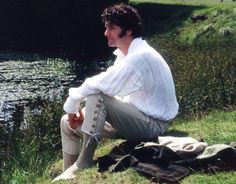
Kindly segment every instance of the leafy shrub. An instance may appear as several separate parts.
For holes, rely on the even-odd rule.
[[[171,67],[176,85],[176,91],[180,107],[180,116],[189,116],[198,115],[213,109],[223,109],[231,106],[235,106],[236,94],[236,69],[235,62],[236,58],[235,49],[235,44],[228,45],[224,43],[208,47],[204,46],[200,47],[177,45],[179,44],[174,44],[169,40],[158,37],[153,38],[155,39],[150,40],[154,46],[160,51]]]
[[[29,183],[33,183],[37,176],[41,176],[50,163],[60,155],[61,151],[60,122],[61,116],[63,115],[62,106],[62,100],[52,101],[41,101],[39,98],[38,101],[31,106],[29,106],[26,112],[24,126],[22,126],[22,130],[17,132],[14,148],[12,155],[10,155],[10,159],[7,161],[8,163],[3,169],[3,179],[1,179],[7,183],[15,183],[20,184]]]

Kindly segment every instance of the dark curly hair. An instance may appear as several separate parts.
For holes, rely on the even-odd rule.
[[[114,24],[120,27],[121,27],[122,30],[121,37],[125,35],[127,30],[132,30],[132,35],[134,38],[143,36],[142,35],[143,29],[141,17],[136,9],[128,5],[122,3],[117,5],[111,6],[105,9],[101,15],[103,23]]]

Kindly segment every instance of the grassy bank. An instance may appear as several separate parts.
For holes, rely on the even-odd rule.
[[[219,111],[215,111],[198,120],[194,120],[188,121],[182,119],[178,119],[174,121],[168,134],[169,135],[177,135],[188,136],[196,138],[202,138],[210,145],[220,143],[225,143],[230,142],[236,140],[236,123],[236,111],[228,112]],[[93,183],[106,184],[116,184],[120,183],[131,184],[139,183],[146,184],[150,183],[150,180],[140,175],[136,172],[131,169],[129,169],[123,172],[113,173],[106,172],[101,174],[97,172],[97,167],[93,165],[93,167],[83,171],[78,174],[78,177],[73,180],[69,181],[65,181],[57,182],[63,184],[89,184]],[[233,184],[236,180],[236,171],[230,172],[222,172],[207,174],[199,172],[192,174],[184,179],[181,183],[186,184],[200,184],[204,183],[211,184]],[[99,148],[96,152],[94,159],[109,153],[112,148],[122,142],[122,140],[110,141],[106,140]],[[37,182],[39,184],[47,184],[51,183],[50,175],[54,175],[51,173],[57,173],[62,167],[62,159],[48,169],[44,178],[39,178]]]
[[[152,37],[156,34],[160,34],[164,37],[170,38],[172,41],[181,43],[183,45],[202,45],[206,46],[210,44],[210,42],[213,47],[217,44],[224,43],[233,43],[236,38],[236,2],[229,1],[225,1],[222,3],[218,0],[205,1],[187,0],[189,1],[181,0],[131,0],[131,4],[136,6],[139,10],[144,20],[146,30],[145,33],[148,37]],[[198,16],[203,14],[205,17],[197,19],[190,18],[193,16]]]
[[[147,3],[145,2],[151,3],[155,3],[168,4],[185,5],[204,5],[206,6],[220,4],[235,4],[232,0],[223,0],[223,3],[220,1],[222,0],[132,0],[128,2],[143,3]]]

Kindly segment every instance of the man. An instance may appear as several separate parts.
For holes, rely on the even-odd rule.
[[[108,41],[108,46],[117,48],[114,52],[117,57],[113,66],[109,67],[106,71],[87,79],[79,88],[69,88],[69,96],[64,105],[64,109],[68,114],[63,117],[61,123],[61,130],[64,166],[64,172],[53,181],[74,178],[77,171],[87,168],[92,164],[92,160],[97,144],[101,138],[121,138],[135,142],[156,140],[158,136],[163,134],[167,131],[169,124],[168,122],[176,116],[178,111],[178,104],[176,98],[174,84],[170,70],[167,64],[158,52],[151,47],[141,38],[142,34],[142,26],[141,19],[135,8],[124,4],[119,4],[105,9],[102,15],[102,19],[105,25],[105,35]],[[86,98],[85,111],[80,110],[80,102]],[[81,148],[81,139],[84,141]]]

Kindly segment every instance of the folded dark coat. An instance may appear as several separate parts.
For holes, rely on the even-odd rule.
[[[122,171],[130,167],[135,170],[142,174],[155,180],[166,182],[175,182],[179,181],[190,174],[191,172],[198,171],[208,172],[214,173],[215,171],[219,171],[236,170],[236,149],[228,145],[222,144],[218,144],[207,147],[204,152],[196,156],[194,153],[191,158],[188,154],[188,158],[182,156],[178,154],[174,151],[166,146],[162,145],[154,144],[148,144],[148,146],[144,143],[136,144],[127,141],[117,146],[109,153],[111,154],[98,158],[98,162],[99,172],[102,172],[108,170],[112,172]]]

